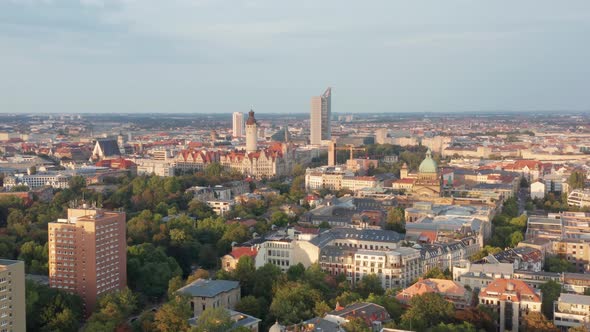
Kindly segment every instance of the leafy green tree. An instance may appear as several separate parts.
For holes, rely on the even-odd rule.
[[[358,283],[355,289],[356,293],[357,292],[364,298],[368,297],[371,294],[381,295],[385,292],[382,286],[381,280],[378,276],[374,274],[370,274],[363,277]]]
[[[520,242],[524,240],[524,237],[522,232],[520,231],[515,231],[510,235],[509,244],[510,247],[516,247]]]
[[[163,305],[155,314],[152,326],[155,331],[164,332],[181,332],[189,330],[188,319],[194,314],[192,313],[188,298],[181,296],[176,296],[168,302]]]
[[[79,296],[72,294],[65,293],[60,290],[37,284],[31,281],[26,280],[25,295],[27,326],[28,330],[35,331],[54,331],[73,332],[78,331],[83,315],[83,301]]]
[[[325,301],[319,301],[321,302],[316,302],[314,309],[314,314],[318,317],[322,317],[327,313],[333,310],[332,309]]]
[[[489,255],[494,255],[504,250],[501,249],[501,248],[489,246],[490,245],[487,245],[479,251],[470,258],[472,261],[476,261],[481,259]]]
[[[573,171],[569,177],[568,180],[568,184],[571,189],[583,189],[585,185],[585,175],[583,172],[579,171]]]
[[[554,302],[559,298],[561,291],[561,285],[555,281],[551,280],[540,286],[542,294],[542,311],[545,316],[550,319],[553,319],[553,306]]]
[[[273,300],[273,288],[281,288],[285,286],[278,287],[282,282],[281,278],[284,276],[280,268],[272,264],[265,264],[265,265],[257,269],[254,274],[254,284],[253,291],[252,295],[264,298],[270,304]]]
[[[290,282],[291,281],[296,281],[301,279],[304,276],[306,268],[300,263],[299,264],[290,266],[288,270],[287,271],[287,276]]]
[[[84,331],[101,331],[114,330],[123,323],[128,316],[137,309],[137,296],[131,292],[128,288],[119,291],[107,293],[99,299],[96,312],[91,315],[87,322]]]
[[[183,281],[181,276],[174,276],[173,278],[169,280],[167,293],[169,299],[174,297],[175,295],[176,297],[176,291],[184,286],[184,281]]]
[[[199,279],[208,279],[210,278],[210,274],[209,271],[201,268],[199,268],[189,275],[186,281],[186,284],[189,284]]]
[[[388,290],[387,294],[382,295],[378,295],[372,294],[366,299],[366,302],[374,303],[383,306],[387,311],[392,319],[398,321],[401,316],[403,312],[403,308],[401,304],[395,297],[393,293]]]
[[[451,280],[452,276],[449,270],[448,269],[443,272],[437,267],[435,267],[431,269],[422,277],[426,278],[443,279]]]
[[[196,330],[199,332],[225,332],[231,330],[233,323],[230,315],[228,311],[224,308],[207,308],[199,317],[197,320],[197,326]]]
[[[351,317],[353,318],[349,318],[348,322],[344,324],[343,325],[344,330],[348,332],[371,332],[371,329],[365,321],[365,320],[359,317]]]
[[[556,272],[560,273],[565,272],[576,272],[577,270],[574,264],[568,261],[564,258],[559,256],[547,256],[545,259],[545,263],[544,270],[550,272]]]
[[[206,218],[210,218],[215,216],[215,214],[211,207],[205,203],[198,200],[192,200],[189,204],[188,208],[188,212],[199,220],[205,219]]]
[[[312,318],[314,315],[315,304],[321,300],[321,294],[316,290],[309,287],[308,285],[294,282],[288,282],[287,284],[281,287],[277,288],[276,292],[270,307],[270,314],[283,324],[290,325]]]
[[[171,257],[166,256],[165,252],[161,248],[157,248],[148,243],[128,247],[128,260],[127,264],[128,272],[128,284],[134,290],[142,293],[150,297],[160,297],[167,293],[168,286],[168,281],[176,276],[180,276],[182,272],[177,262]]]
[[[48,249],[47,244],[43,245],[38,244],[34,241],[29,241],[22,244],[20,248],[20,252],[19,259],[25,261],[25,266],[27,273],[40,274],[48,274]]]
[[[263,314],[263,309],[264,309],[260,300],[253,296],[249,295],[241,298],[240,300],[236,305],[236,311],[238,311],[250,315],[254,317],[261,318]]]
[[[401,316],[402,324],[405,328],[413,329],[421,331],[434,326],[442,322],[450,322],[455,312],[453,304],[445,300],[438,293],[426,293],[426,294],[415,296],[410,300],[410,308]]]
[[[275,211],[271,216],[271,223],[277,226],[283,227],[284,226],[288,225],[289,221],[289,218],[287,214],[281,211]]]
[[[86,188],[86,181],[84,177],[80,176],[75,176],[69,179],[69,189],[75,193],[78,194],[82,192],[82,189]]]
[[[244,255],[238,261],[235,270],[231,273],[236,277],[231,278],[237,280],[241,283],[242,294],[246,294],[249,295],[253,293],[255,285],[256,271],[254,259],[250,256]]]
[[[401,233],[405,233],[405,212],[403,208],[398,207],[394,208],[393,207],[388,210],[386,222],[385,229],[392,230]]]
[[[429,331],[434,332],[477,332],[477,330],[473,324],[466,322],[464,322],[460,324],[445,324],[441,322],[441,323],[437,325],[430,329],[429,330]]]
[[[336,297],[335,301],[342,306],[346,306],[360,301],[363,299],[359,293],[347,291],[344,291],[343,293]]]
[[[553,332],[557,332],[559,331],[552,322],[548,320],[544,315],[538,312],[530,312],[524,316],[523,321],[523,326],[525,331]]]

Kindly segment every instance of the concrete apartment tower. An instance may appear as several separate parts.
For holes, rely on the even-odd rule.
[[[250,110],[248,118],[246,122],[246,151],[248,153],[257,151],[257,142],[258,136],[257,125],[253,110]]]
[[[26,331],[26,318],[25,295],[25,270],[24,261],[0,259],[0,331],[17,332]]]
[[[233,137],[243,137],[244,133],[244,114],[241,112],[235,112],[234,111],[232,120],[233,118],[232,125],[233,123],[232,129],[232,133]]]
[[[331,140],[331,89],[329,86],[322,96],[315,96],[311,98],[310,128],[310,144],[315,145],[320,145],[322,140]]]
[[[49,256],[49,286],[78,294],[83,298],[85,306],[85,314],[90,315],[95,307],[99,296],[108,292],[125,288],[127,284],[126,247],[126,222],[125,213],[85,207],[68,210],[68,215],[66,219],[59,219],[48,224]]]

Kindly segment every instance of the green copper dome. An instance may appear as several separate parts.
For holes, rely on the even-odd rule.
[[[419,167],[419,172],[422,173],[436,173],[437,171],[437,165],[435,161],[432,158],[431,150],[429,149],[426,154],[426,157],[422,162]]]

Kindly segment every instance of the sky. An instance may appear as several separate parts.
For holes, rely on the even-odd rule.
[[[500,0],[219,0],[0,0],[0,113],[55,112],[66,113],[224,113],[249,110],[252,104],[257,113],[309,113],[311,95],[320,95],[328,86],[332,87],[332,113],[524,111],[555,110],[590,111],[590,1]]]

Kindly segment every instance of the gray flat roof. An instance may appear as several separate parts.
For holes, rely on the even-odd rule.
[[[11,265],[21,263],[25,264],[24,263],[24,261],[16,260],[0,259],[0,265],[8,266]]]
[[[239,281],[223,280],[218,280],[198,279],[190,284],[185,286],[181,288],[176,292],[178,292],[196,297],[213,297],[221,293],[226,292],[239,287]]]
[[[586,295],[573,294],[565,293],[561,293],[559,298],[559,302],[569,303],[576,304],[590,305],[590,296]]]

